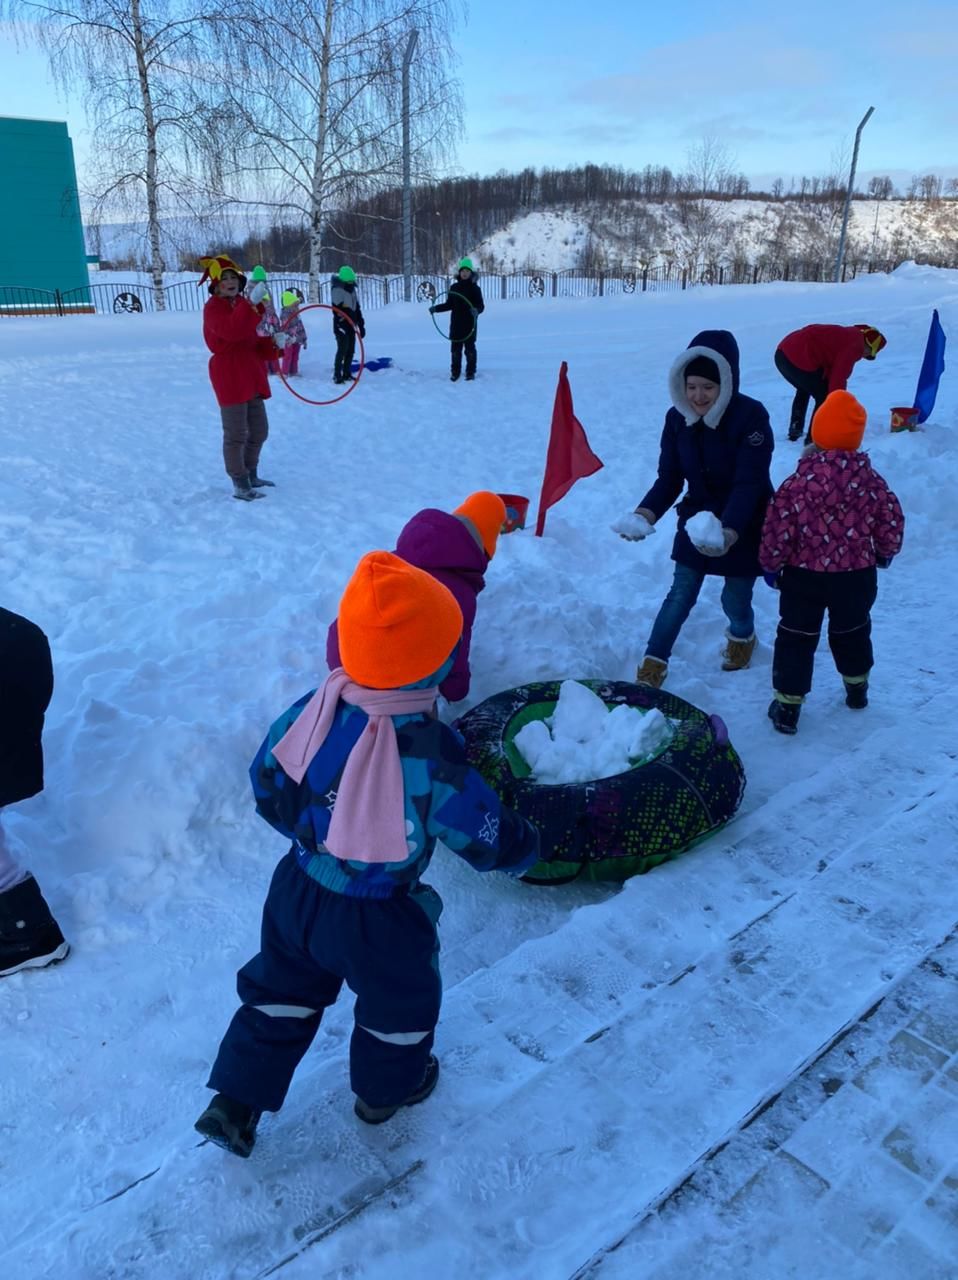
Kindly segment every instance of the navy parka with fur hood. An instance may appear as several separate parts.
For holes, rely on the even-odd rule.
[[[761,403],[739,391],[739,349],[730,331],[702,331],[673,364],[668,380],[673,407],[667,413],[661,440],[658,477],[638,506],[651,510],[658,521],[686,489],[676,508],[679,521],[671,559],[705,574],[736,577],[759,576],[758,551],[765,511],[773,491],[769,471],[774,442],[767,411]],[[720,372],[720,396],[702,419],[693,412],[685,393],[685,370],[690,361],[702,355],[714,361]],[[706,557],[696,550],[684,529],[690,517],[708,510],[739,538],[724,556]]]

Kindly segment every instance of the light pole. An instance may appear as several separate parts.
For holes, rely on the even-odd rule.
[[[874,111],[874,107],[870,107],[857,127],[846,194],[838,249],[835,266],[835,283],[841,282],[846,235],[858,158],[861,135],[864,128]]]
[[[402,64],[402,120],[403,142],[403,185],[402,200],[404,300],[410,303],[412,294],[412,235],[411,190],[410,123],[410,92],[409,79],[410,65],[418,39],[418,31],[413,28],[410,32]]]

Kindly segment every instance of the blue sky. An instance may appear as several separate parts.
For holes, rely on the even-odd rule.
[[[708,132],[723,139],[755,186],[779,176],[824,173],[853,137],[855,126],[870,104],[877,109],[864,134],[860,173],[890,172],[899,184],[914,172],[958,173],[958,5],[884,0],[809,0],[787,7],[749,0],[722,7],[713,0],[686,0],[676,8],[660,0],[603,0],[591,14],[585,0],[472,0],[470,18],[457,39],[466,104],[466,136],[459,148],[456,172],[468,173],[592,162],[639,168],[650,162],[681,169],[688,148]],[[18,51],[7,29],[0,27],[0,114],[67,119],[81,168],[89,146],[81,102],[57,98],[40,53]]]

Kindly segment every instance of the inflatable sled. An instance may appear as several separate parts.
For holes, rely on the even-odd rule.
[[[366,371],[373,372],[392,367],[393,361],[391,357],[383,357],[381,358],[376,358],[366,361],[364,367]],[[359,361],[353,360],[351,364],[351,372],[356,375],[359,370]]]
[[[553,714],[562,681],[530,684],[498,694],[464,714],[454,725],[465,740],[467,757],[505,803],[533,822],[541,831],[543,848],[553,852],[548,862],[538,862],[522,879],[535,884],[560,884],[577,878],[622,881],[668,860],[722,827],[737,811],[745,789],[745,771],[722,722],[668,692],[627,682],[583,680],[610,708],[622,703],[645,710],[656,708],[672,723],[673,737],[654,758],[617,775],[579,784],[539,785],[529,778],[529,768],[513,742],[524,725]]]

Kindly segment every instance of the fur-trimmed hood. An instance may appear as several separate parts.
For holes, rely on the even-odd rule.
[[[669,390],[673,405],[689,426],[699,421],[699,417],[690,407],[685,390],[685,369],[692,360],[704,356],[715,362],[720,374],[720,394],[715,403],[701,420],[710,428],[714,428],[719,424],[733,396],[739,392],[740,359],[738,345],[731,332],[722,330],[710,330],[699,333],[673,363],[669,375]]]

